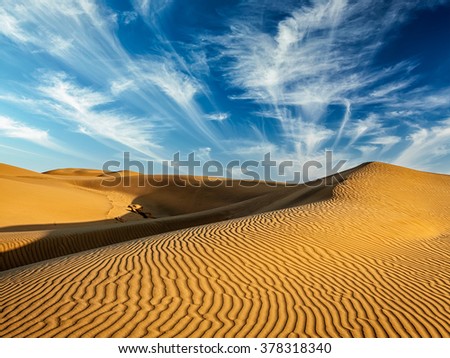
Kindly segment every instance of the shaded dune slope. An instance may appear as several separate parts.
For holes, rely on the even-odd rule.
[[[345,181],[334,187],[332,195],[328,200],[211,224],[199,226],[116,244],[6,271],[0,277],[0,332],[3,337],[320,337],[449,337],[450,229],[450,181],[448,176],[429,174],[373,162],[351,173]]]
[[[310,203],[331,198],[333,187],[356,169],[351,170],[303,185],[286,186],[274,183],[270,186],[260,182],[247,182],[235,180],[222,180],[214,187],[204,183],[197,186],[182,186],[180,181],[187,178],[167,177],[167,186],[154,186],[145,181],[149,177],[126,176],[127,186],[105,187],[97,172],[90,170],[62,170],[63,180],[52,176],[45,181],[46,187],[37,193],[38,202],[30,194],[23,198],[22,205],[26,207],[42,205],[43,214],[36,210],[36,218],[41,220],[48,214],[71,221],[72,216],[87,215],[93,211],[92,216],[100,218],[104,221],[80,224],[15,226],[0,229],[0,252],[3,256],[0,271],[102,246],[189,227]],[[69,198],[76,202],[65,214],[51,200],[59,202],[59,206],[70,206],[72,201],[61,200],[60,192],[57,196],[51,190],[62,185],[67,192],[72,188]],[[132,203],[141,205],[157,219],[146,220],[137,214],[128,212],[126,208]],[[110,204],[107,208],[110,212],[103,217],[102,205],[109,200]],[[48,193],[51,198],[44,201],[39,197]],[[109,219],[111,216],[120,218],[121,222]],[[24,195],[23,187],[17,196]],[[35,187],[41,182],[31,184]],[[139,185],[140,178],[145,180]],[[79,175],[72,176],[73,171]],[[76,214],[71,213],[78,209]]]

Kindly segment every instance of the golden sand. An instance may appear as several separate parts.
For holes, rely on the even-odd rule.
[[[5,337],[450,337],[450,219],[450,176],[419,172],[382,163],[371,163],[345,173],[345,180],[333,187],[270,187],[259,185],[254,187],[182,188],[172,185],[162,188],[103,189],[97,172],[81,172],[39,174],[8,167],[0,167],[0,188],[2,195],[0,250],[5,271],[0,274],[0,336]],[[130,202],[140,204],[158,219],[145,219],[125,209]],[[39,210],[27,220],[20,216],[36,206]],[[54,211],[57,204],[69,206],[65,211]],[[113,217],[124,218],[122,223]]]

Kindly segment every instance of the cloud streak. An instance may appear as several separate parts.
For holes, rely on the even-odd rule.
[[[205,115],[206,119],[214,121],[222,121],[226,120],[230,118],[230,114],[228,113],[212,113],[212,114]]]
[[[155,150],[161,148],[152,137],[151,131],[153,127],[151,123],[142,118],[135,118],[126,116],[116,109],[102,109],[100,108],[111,104],[114,100],[106,94],[87,88],[81,87],[71,81],[65,74],[57,73],[46,74],[43,80],[45,84],[37,89],[49,103],[54,112],[58,114],[63,121],[69,121],[77,126],[77,131],[95,138],[102,138],[109,139],[155,158],[159,156]]]
[[[395,161],[396,164],[419,169],[424,169],[439,172],[445,171],[450,174],[450,168],[445,168],[441,163],[449,162],[450,158],[450,118],[439,122],[429,128],[425,128],[418,126],[407,139],[409,144],[399,155]]]
[[[52,149],[58,149],[59,147],[53,140],[50,136],[48,132],[31,126],[23,122],[4,116],[0,116],[0,136],[5,137],[11,138],[15,138],[28,141],[41,146]]]

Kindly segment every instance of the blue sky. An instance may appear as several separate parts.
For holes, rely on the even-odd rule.
[[[176,151],[185,156],[194,151],[200,160],[215,159],[225,163],[231,160],[260,160],[269,150],[274,160],[290,160],[300,164],[310,159],[324,161],[324,150],[333,150],[335,160],[348,160],[347,167],[374,160],[435,172],[450,173],[450,11],[450,1],[302,0],[269,1],[259,0],[156,0],[106,1],[0,0],[0,162],[40,171],[61,167],[81,167],[100,168],[106,160],[120,160],[127,150],[135,160],[170,160]]]

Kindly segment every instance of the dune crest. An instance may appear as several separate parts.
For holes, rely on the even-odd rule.
[[[11,269],[2,273],[0,283],[2,310],[0,314],[0,335],[4,337],[449,337],[450,229],[450,176],[419,172],[382,163],[370,163],[351,172],[325,196],[309,201],[302,195],[302,206],[294,206],[289,193],[281,199],[286,208],[141,238]],[[114,236],[118,232],[105,230],[96,236]]]
[[[20,176],[38,176],[41,174],[40,173],[10,165],[2,163],[0,163],[0,177],[5,176],[15,176],[13,177]]]
[[[3,184],[7,193],[3,198],[4,215],[0,216],[0,243],[0,250],[4,258],[0,271],[102,246],[156,234],[284,208],[296,206],[331,198],[333,186],[347,177],[354,169],[315,182],[311,185],[286,185],[273,183],[269,186],[264,183],[225,179],[212,186],[201,178],[149,176],[140,176],[116,173],[114,178],[123,179],[126,184],[111,187],[105,184],[103,175],[91,175],[92,170],[85,170],[66,169],[53,171],[38,178],[10,178],[6,181],[0,178],[0,188]],[[188,179],[195,179],[197,184],[193,186],[182,184]],[[26,215],[16,215],[26,206]],[[129,207],[140,207],[141,214]],[[74,176],[73,172],[81,172],[81,176]],[[329,182],[334,185],[325,185]]]

